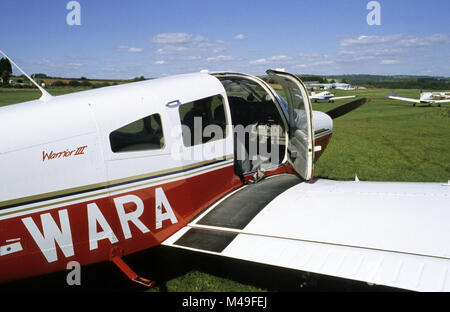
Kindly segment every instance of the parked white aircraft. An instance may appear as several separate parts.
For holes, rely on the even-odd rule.
[[[411,102],[412,102],[414,107],[418,104],[428,104],[429,107],[433,104],[437,104],[438,107],[440,107],[442,103],[446,103],[450,102],[450,100],[435,100],[436,94],[432,92],[421,92],[420,95],[420,99],[414,99],[405,97],[401,97],[394,95],[388,96],[388,98],[402,101]]]
[[[314,163],[330,141],[333,129],[333,120],[368,101],[363,98],[325,113],[312,111],[306,87],[294,74],[268,70],[268,75],[283,87],[284,99],[259,77],[238,73],[198,73],[161,78],[58,96],[52,96],[39,86],[43,94],[40,99],[0,108],[0,283],[67,269],[68,262],[76,261],[82,265],[110,260],[133,281],[150,287],[155,283],[138,275],[124,262],[123,257],[161,244],[166,246],[386,286],[419,291],[450,291],[450,233],[449,186],[436,183],[339,182],[314,177]],[[258,142],[279,142],[274,145],[281,156],[271,160],[263,173],[257,161],[266,155],[262,149],[251,150],[250,142],[236,132],[240,126],[258,134]],[[194,141],[188,130],[194,125]],[[213,132],[205,131],[212,125]]]
[[[440,99],[450,99],[450,92],[433,92],[434,97]]]
[[[331,93],[327,91],[324,91],[320,93],[315,93],[314,88],[312,88],[310,98],[316,102],[319,100],[327,101],[330,103],[334,103],[335,100],[346,99],[354,98],[357,96],[351,96],[335,97],[334,94]]]

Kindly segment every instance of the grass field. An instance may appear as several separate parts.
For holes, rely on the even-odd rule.
[[[360,96],[370,97],[372,101],[360,108],[342,117],[335,120],[332,142],[316,166],[316,175],[325,178],[343,180],[353,179],[356,173],[361,180],[374,181],[446,182],[450,179],[450,105],[439,108],[435,107],[422,106],[414,107],[409,103],[387,99],[382,95],[391,94],[393,90],[373,89],[355,91]],[[336,103],[332,104],[325,103],[321,104],[313,103],[313,109],[326,111],[340,104]],[[415,98],[419,98],[419,90],[396,90],[400,95]]]
[[[361,181],[447,182],[450,178],[450,105],[444,103],[442,108],[424,106],[412,107],[411,103],[390,100],[382,96],[396,92],[402,96],[419,98],[419,90],[398,90],[368,89],[355,91],[332,91],[336,96],[356,93],[360,97],[370,97],[372,101],[359,109],[335,120],[333,138],[326,151],[316,165],[314,174],[319,177],[338,180],[353,180],[356,173]],[[129,264],[144,276],[154,277],[159,285],[150,291],[246,291],[301,290],[302,273],[272,268],[249,263],[239,264],[231,260],[199,255],[193,255],[186,252],[167,250],[163,248],[144,252],[128,258]],[[125,279],[111,264],[104,264],[93,268],[87,268],[86,280],[95,280],[94,285],[111,289],[143,290]],[[0,106],[31,100],[39,97],[39,91],[19,89],[0,89]],[[340,100],[333,103],[313,103],[313,109],[325,112],[350,100]],[[48,90],[51,94],[56,95],[83,90],[83,88],[57,88]],[[334,279],[327,279],[325,285],[334,285]],[[47,277],[47,283],[52,284]],[[97,282],[103,278],[104,282]]]

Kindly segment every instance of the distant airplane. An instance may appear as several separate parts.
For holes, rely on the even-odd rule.
[[[311,94],[310,99],[314,100],[314,102],[317,102],[319,100],[324,100],[329,102],[330,103],[334,103],[335,100],[353,98],[357,97],[356,96],[352,96],[336,97],[331,93],[327,91],[322,92],[317,94],[314,92],[314,88],[311,89]]]
[[[434,92],[433,94],[435,98],[442,99],[450,99],[450,92]]]
[[[348,85],[349,86],[339,86],[335,87],[335,89],[340,90],[351,91],[355,90],[355,88]]]
[[[403,97],[401,97],[394,95],[388,96],[388,98],[398,100],[410,102],[414,102],[413,103],[414,108],[417,104],[424,103],[422,104],[427,104],[430,106],[433,104],[437,104],[438,107],[441,107],[441,103],[445,103],[450,102],[450,100],[435,100],[436,94],[437,93],[427,92],[421,92],[420,95],[420,99],[415,99]]]

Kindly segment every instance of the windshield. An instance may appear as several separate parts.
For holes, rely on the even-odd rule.
[[[253,81],[246,79],[238,77],[227,77],[223,78],[219,78],[223,85],[229,96],[239,97],[247,101],[252,102],[265,102],[268,97],[267,93],[260,85]]]

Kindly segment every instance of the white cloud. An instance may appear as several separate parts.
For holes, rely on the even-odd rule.
[[[400,63],[400,61],[396,60],[381,60],[380,64],[385,65],[391,65]]]
[[[53,61],[53,60],[44,59],[42,60],[34,61],[30,61],[31,64],[35,65],[44,66],[42,67],[59,68],[63,68],[65,67],[64,64]]]
[[[117,73],[121,71],[117,68],[113,66],[104,66],[106,67],[102,67],[101,70],[102,72],[113,73]]]
[[[156,65],[161,65],[166,64],[166,61],[162,60],[159,60],[154,63]]]
[[[122,46],[117,46],[116,49],[117,51],[121,52],[138,53],[143,52],[143,49],[141,48],[125,46],[126,45],[120,45]]]
[[[348,65],[350,63],[361,62],[366,61],[388,59],[397,58],[401,57],[405,55],[405,51],[400,48],[396,48],[388,46],[372,46],[369,48],[361,47],[357,47],[350,49],[341,49],[335,57],[334,60],[342,64]]]
[[[416,36],[396,34],[397,35],[377,36],[367,36],[363,35],[355,38],[347,38],[341,41],[340,44],[341,48],[338,54],[338,57],[343,57],[342,62],[351,61],[349,62],[375,59],[390,60],[390,57],[398,57],[408,55],[415,52],[419,48],[429,47],[431,46],[450,43],[450,39],[449,35],[443,34],[437,34],[421,36]]]
[[[32,60],[28,61],[28,67],[27,71],[31,73],[34,72],[43,72],[50,76],[63,77],[72,77],[75,75],[86,76],[85,72],[87,68],[85,63],[78,62],[74,62],[72,58],[67,57],[67,60],[60,60],[46,59]],[[14,67],[13,70],[17,70]]]
[[[344,64],[348,64],[354,62],[371,61],[376,61],[380,64],[385,65],[390,65],[400,63],[401,58],[410,57],[413,55],[423,55],[425,48],[438,45],[450,43],[450,39],[449,35],[443,34],[437,34],[418,36],[395,34],[396,35],[374,36],[370,36],[362,35],[362,36],[346,38],[339,43],[341,47],[336,57],[337,62]]]
[[[271,66],[275,66],[288,65],[292,64],[293,59],[291,56],[281,55],[276,55],[266,58],[261,58],[248,62],[252,65],[265,65],[270,64]]]
[[[211,57],[207,58],[206,62],[223,62],[234,61],[235,59],[234,57],[230,56],[221,55],[216,57]]]
[[[407,38],[400,40],[397,44],[398,46],[405,47],[419,47],[436,45],[441,44],[450,43],[450,38],[448,35],[444,34],[435,34],[431,35],[428,35],[420,37],[408,36]]]
[[[184,46],[170,45],[166,45],[162,47],[157,49],[156,52],[158,54],[175,54],[189,50],[188,49],[188,48]]]
[[[202,58],[201,56],[196,56],[190,55],[192,56],[185,56],[180,58],[183,60],[191,61],[203,59]]]
[[[250,64],[255,65],[261,65],[266,64],[268,63],[267,59],[263,58],[258,59],[253,61],[250,61]]]
[[[283,61],[290,60],[291,58],[285,55],[280,55],[278,56],[272,56],[270,59],[270,60],[275,61]]]
[[[79,63],[68,63],[67,65],[70,67],[78,69],[79,68],[83,66],[83,64]]]
[[[130,47],[128,50],[128,52],[133,53],[139,53],[143,51],[143,49],[141,48]]]
[[[189,43],[195,41],[203,41],[207,39],[201,36],[193,36],[192,34],[182,33],[161,33],[159,34],[158,34],[152,38],[152,42],[158,44],[178,44]]]
[[[333,65],[335,62],[332,60],[326,60],[322,61],[318,61],[305,63],[296,65],[296,67],[301,68],[321,67],[325,67],[329,65]]]
[[[370,36],[362,35],[355,38],[349,38],[345,39],[340,42],[340,45],[344,47],[348,46],[363,45],[381,44],[395,41],[400,39],[401,35],[396,34],[398,35],[378,36]]]
[[[213,53],[218,53],[222,52],[226,50],[226,43],[221,40],[210,40],[204,36],[185,33],[162,33],[154,36],[151,40],[154,46],[155,50],[157,54],[173,54],[192,53],[202,51],[213,50]]]
[[[450,43],[450,39],[449,35],[445,34],[436,34],[420,36],[405,35],[399,34],[394,35],[378,36],[370,36],[362,35],[357,37],[353,37],[347,38],[341,41],[340,44],[341,47],[371,46],[377,45],[378,46],[405,47],[414,47],[429,46],[433,45],[440,44]]]
[[[340,42],[341,50],[341,54],[361,54],[361,52],[367,55],[384,55],[405,54],[405,48],[412,48],[427,47],[435,45],[450,43],[450,36],[445,34],[437,34],[421,36],[409,36],[397,34],[396,35],[378,36],[361,36],[353,38],[346,38]]]
[[[234,39],[237,40],[243,40],[248,39],[246,38],[248,37],[243,34],[239,34],[235,36]]]
[[[225,44],[226,43],[221,40],[218,40],[214,41],[206,41],[200,42],[198,43],[198,47],[203,48],[215,48],[219,46],[221,46]]]

